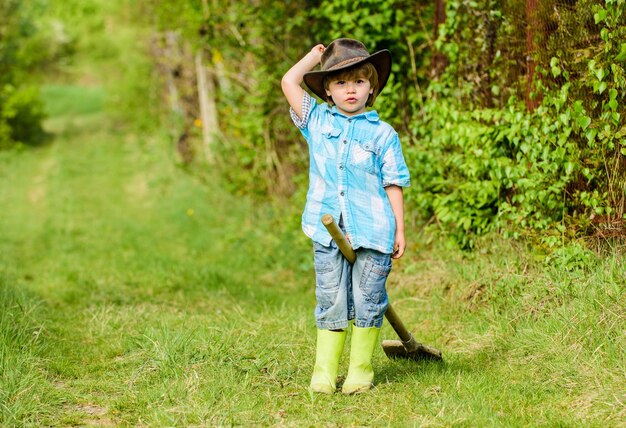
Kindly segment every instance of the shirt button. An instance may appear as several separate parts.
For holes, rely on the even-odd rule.
[[[347,144],[347,139],[344,139],[343,142],[345,144]]]
[[[340,193],[341,196],[344,196],[344,192],[342,190]]]
[[[339,169],[343,169],[343,165],[340,164],[339,167]]]

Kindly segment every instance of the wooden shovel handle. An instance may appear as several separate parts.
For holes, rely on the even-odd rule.
[[[323,215],[321,220],[342,253],[351,264],[356,260],[356,254],[351,245],[330,214]],[[415,340],[411,334],[406,328],[391,305],[389,303],[385,316],[405,346],[411,347]]]
[[[386,318],[403,343],[403,344],[408,351],[412,351],[414,349],[409,349],[417,346],[417,342],[412,335],[406,328],[403,323],[398,316],[391,304],[389,304],[387,309],[385,313]]]
[[[343,233],[335,222],[333,218],[330,214],[323,215],[321,220],[342,253],[350,263],[354,263],[356,259],[356,254],[348,241]]]

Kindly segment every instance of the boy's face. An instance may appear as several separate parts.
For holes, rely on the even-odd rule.
[[[338,80],[331,80],[328,85],[327,93],[332,99],[338,110],[346,116],[353,116],[364,112],[369,95],[373,93],[370,82],[366,77],[358,77],[344,78],[340,76]]]

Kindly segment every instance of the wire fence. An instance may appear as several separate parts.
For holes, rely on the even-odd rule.
[[[602,0],[554,0],[550,1],[528,0],[496,0],[484,2],[482,7],[476,7],[476,2],[464,1],[456,12],[464,16],[463,28],[459,28],[455,36],[460,46],[458,77],[471,83],[475,90],[471,93],[472,101],[478,101],[481,106],[492,107],[504,105],[511,95],[524,99],[531,110],[538,105],[539,97],[533,97],[534,88],[532,84],[533,79],[540,78],[546,86],[559,86],[564,83],[563,76],[554,76],[541,70],[549,70],[552,58],[556,58],[567,67],[571,81],[584,73],[587,62],[596,52],[600,43],[600,27],[594,22],[594,6],[603,4]],[[577,94],[583,100],[591,101],[593,94]]]

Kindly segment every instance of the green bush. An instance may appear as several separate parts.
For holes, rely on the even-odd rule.
[[[576,178],[579,149],[568,137],[573,130],[564,123],[552,119],[560,104],[554,99],[552,104],[545,102],[535,113],[527,113],[523,104],[513,96],[505,109],[479,109],[469,111],[449,100],[428,101],[424,106],[425,117],[414,130],[417,142],[406,150],[407,159],[413,172],[413,187],[408,190],[407,197],[422,218],[435,218],[463,247],[472,247],[476,236],[499,228],[514,233],[525,229],[546,230],[561,224],[566,206],[565,190]]]
[[[45,16],[47,3],[42,1],[23,2],[16,0],[1,0],[0,5],[0,35],[0,149],[5,149],[17,144],[35,145],[41,143],[45,136],[41,124],[44,114],[38,91],[38,74],[69,53],[66,42],[59,29],[55,30],[54,23]]]
[[[41,125],[44,115],[43,105],[40,99],[38,88],[33,86],[24,86],[17,88],[7,84],[2,88],[0,88],[0,149],[8,148],[18,143],[34,145],[39,144],[44,141],[46,135]]]
[[[546,245],[553,246],[562,242],[562,238],[594,233],[601,224],[623,224],[626,201],[626,124],[623,113],[626,84],[624,71],[626,24],[623,0],[609,0],[594,9],[599,42],[591,48],[595,55],[582,58],[586,65],[581,73],[580,58],[574,63],[571,51],[555,51],[549,65],[540,66],[535,84],[538,106],[533,112],[513,94],[504,103],[493,98],[488,102],[478,96],[482,82],[460,81],[459,76],[470,61],[481,56],[461,48],[478,42],[468,40],[472,33],[457,28],[468,28],[468,17],[481,16],[489,2],[472,3],[453,2],[448,11],[448,19],[438,44],[451,61],[444,75],[429,86],[423,109],[413,122],[412,135],[416,142],[405,149],[413,175],[413,188],[408,191],[408,199],[416,209],[414,216],[434,220],[464,247],[472,247],[476,236],[497,229],[514,234],[538,234]],[[498,83],[493,81],[492,93],[502,95]],[[508,24],[505,20],[500,24],[500,32]],[[578,14],[587,13],[587,9],[578,8]],[[496,107],[485,107],[495,102]]]

